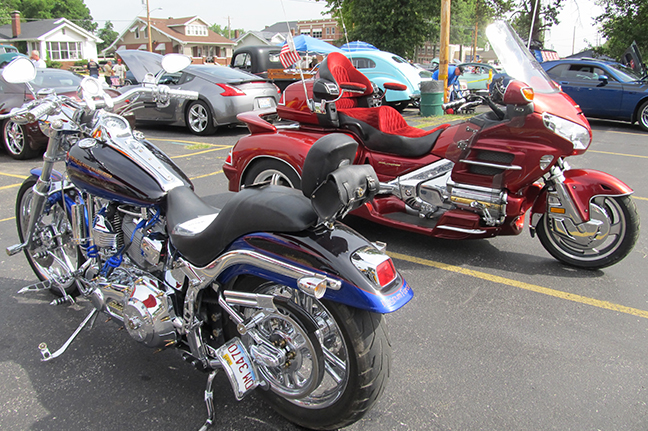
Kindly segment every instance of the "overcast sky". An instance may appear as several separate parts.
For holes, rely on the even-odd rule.
[[[186,17],[197,15],[209,24],[228,25],[228,18],[232,28],[242,28],[246,30],[261,30],[265,27],[281,21],[292,21],[323,18],[321,14],[325,9],[326,1],[302,0],[242,0],[213,2],[202,0],[148,0],[153,18]],[[596,6],[594,0],[568,0],[560,16],[561,24],[553,29],[546,43],[546,47],[556,49],[561,56],[572,55],[572,44],[576,53],[587,47],[587,42],[596,45],[598,40],[596,29],[591,18],[600,13],[600,8]],[[146,0],[142,5],[142,0],[83,0],[101,29],[107,20],[111,21],[115,30],[121,32],[137,16],[146,16]]]

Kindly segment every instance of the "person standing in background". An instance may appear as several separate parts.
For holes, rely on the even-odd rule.
[[[46,63],[45,61],[40,58],[40,55],[38,50],[33,50],[31,53],[30,59],[37,69],[38,68],[47,68]]]
[[[88,61],[87,68],[90,76],[93,77],[98,78],[99,74],[99,67],[98,63],[94,60],[91,59]]]
[[[117,63],[114,67],[113,70],[115,74],[119,79],[119,86],[123,86],[125,81],[126,67],[122,64],[122,60],[121,59],[117,59]]]
[[[115,75],[113,70],[112,63],[109,59],[106,64],[103,67],[105,78],[106,81],[109,86],[113,86],[112,85],[111,77]]]

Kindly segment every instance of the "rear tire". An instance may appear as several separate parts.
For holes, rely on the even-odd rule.
[[[633,248],[638,238],[640,229],[640,220],[636,206],[630,196],[617,197],[601,196],[594,199],[593,203],[602,209],[601,213],[605,215],[602,221],[607,233],[597,238],[590,238],[590,243],[586,245],[581,244],[556,230],[551,219],[545,214],[538,224],[537,229],[538,236],[545,249],[554,257],[560,261],[573,266],[588,269],[597,269],[607,267],[617,263],[627,256]]]
[[[292,399],[284,398],[273,389],[260,392],[276,411],[292,422],[309,429],[330,430],[337,429],[351,424],[362,418],[368,412],[384,391],[390,371],[391,361],[391,347],[384,318],[381,314],[372,313],[325,300],[316,300],[290,288],[276,284],[259,282],[251,291],[289,298],[290,303],[312,317],[318,326],[318,331],[321,347],[324,352],[325,372],[320,385],[310,395]]]
[[[243,183],[244,186],[249,186],[253,184],[257,184],[266,182],[272,185],[279,185],[297,189],[301,189],[301,180],[295,171],[289,166],[286,163],[271,159],[266,159],[255,162],[246,173]]]
[[[648,101],[645,101],[640,107],[638,111],[638,115],[637,118],[639,125],[644,131],[648,131]]]
[[[74,269],[78,269],[83,260],[82,253],[72,240],[72,232],[71,223],[67,216],[68,212],[63,207],[60,201],[53,204],[48,213],[39,214],[39,220],[34,235],[34,248],[23,250],[32,269],[41,281],[52,279],[59,275],[63,275],[68,272],[67,268],[50,254],[65,262]],[[18,193],[16,205],[16,220],[19,239],[22,244],[25,240],[30,218],[31,204],[33,196],[33,187],[38,180],[34,175],[24,181]],[[77,290],[77,283],[73,280],[69,280],[62,285],[67,295],[74,295]],[[52,285],[50,289],[52,293],[58,296],[63,296],[58,287]]]
[[[207,103],[201,100],[195,100],[188,106],[185,117],[186,124],[192,134],[204,136],[207,135],[211,135],[215,133],[216,129],[210,107]]]

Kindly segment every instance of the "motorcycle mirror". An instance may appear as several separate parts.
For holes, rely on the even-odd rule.
[[[161,61],[162,68],[168,73],[175,73],[180,71],[184,69],[191,64],[192,58],[182,54],[175,53],[171,53],[164,56]]]
[[[4,69],[2,73],[3,78],[8,82],[13,84],[26,83],[32,80],[36,77],[36,67],[27,57],[17,57],[9,63]]]

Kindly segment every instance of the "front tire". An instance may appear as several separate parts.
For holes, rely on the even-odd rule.
[[[37,152],[30,148],[26,132],[25,127],[10,119],[4,121],[2,128],[3,140],[4,146],[9,156],[17,160],[23,160],[31,158],[35,156]]]
[[[279,413],[290,421],[304,427],[311,429],[332,430],[352,424],[364,416],[379,398],[386,386],[391,364],[391,348],[383,315],[353,308],[326,300],[317,300],[290,288],[272,283],[265,283],[257,286],[253,291],[287,298],[291,303],[310,316],[317,325],[317,337],[320,343],[325,371],[318,387],[307,395],[296,397],[283,397],[281,387],[262,392],[267,401]],[[274,376],[273,385],[282,380],[277,375],[277,370],[265,370],[260,366],[260,374]],[[287,312],[280,309],[281,314]]]
[[[207,103],[201,100],[196,100],[191,103],[187,109],[186,114],[186,124],[191,133],[202,136],[214,134],[216,129],[210,107]]]
[[[546,250],[554,257],[560,261],[573,266],[588,269],[597,269],[607,267],[617,263],[628,255],[638,239],[640,227],[640,220],[636,206],[630,196],[616,197],[601,196],[594,198],[592,204],[597,206],[596,219],[602,223],[597,236],[588,238],[590,243],[585,244],[583,238],[573,238],[558,231],[554,221],[545,214],[540,221],[537,228],[538,237]]]
[[[38,215],[39,219],[34,233],[33,247],[23,250],[32,269],[41,281],[52,280],[69,273],[69,268],[78,269],[83,259],[79,249],[72,240],[72,230],[71,223],[61,201],[52,204],[48,211]],[[16,220],[19,239],[22,244],[25,240],[31,216],[31,204],[33,197],[33,187],[38,179],[33,175],[23,182],[17,197],[16,208]],[[68,295],[76,294],[77,285],[73,278],[60,284]],[[56,296],[63,296],[58,286],[54,282],[50,289]]]
[[[639,125],[644,131],[648,131],[648,101],[645,101],[640,107],[638,111],[638,115],[637,117]]]

